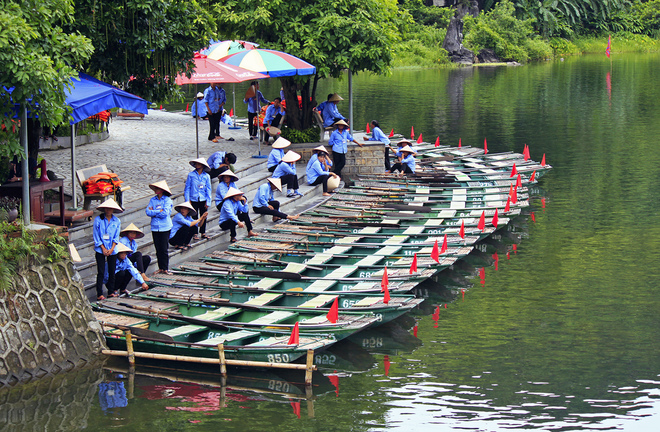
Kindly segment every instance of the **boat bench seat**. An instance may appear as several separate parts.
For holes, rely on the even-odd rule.
[[[303,308],[317,308],[322,307],[332,301],[338,296],[332,295],[322,294],[324,295],[319,295],[299,305],[298,307]]]
[[[319,279],[320,280],[316,280],[306,288],[305,287],[304,291],[311,291],[316,292],[321,291],[325,291],[331,287],[337,282],[333,280],[329,280]]]
[[[200,331],[208,329],[204,326],[198,325],[189,324],[191,325],[185,325],[173,328],[169,330],[161,332],[163,334],[169,336],[173,338],[180,338],[185,337]]]
[[[312,318],[301,321],[301,323],[310,324],[319,324],[328,322],[327,315],[323,314],[319,315]]]
[[[215,309],[211,310],[203,314],[193,317],[197,319],[210,320],[215,320],[240,312],[240,308],[228,307],[222,307]]]
[[[255,336],[256,334],[255,332],[244,330],[241,331],[233,332],[225,334],[204,340],[197,342],[197,344],[208,346],[216,346],[221,343],[230,342],[240,341],[240,340]]]
[[[282,311],[275,311],[249,322],[251,324],[268,325],[278,323],[291,317],[296,315],[296,312]]]
[[[246,305],[261,306],[265,305],[278,298],[282,296],[282,294],[269,293],[265,293],[249,300],[245,303]]]

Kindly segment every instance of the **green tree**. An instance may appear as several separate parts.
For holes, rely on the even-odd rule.
[[[177,89],[173,79],[180,73],[192,73],[194,52],[205,47],[215,34],[215,20],[208,10],[208,5],[195,0],[76,0],[76,21],[72,26],[91,39],[96,51],[87,65],[87,72],[98,75],[105,81],[123,83],[128,91],[153,101],[161,101],[172,95]]]
[[[88,39],[77,32],[67,33],[63,27],[73,23],[74,13],[72,0],[0,0],[0,81],[4,87],[0,88],[0,98],[3,129],[0,133],[0,156],[11,157],[20,151],[18,131],[11,119],[15,116],[14,103],[27,103],[31,112],[38,113],[39,119],[42,125],[56,126],[66,120],[64,89],[72,76],[76,76],[80,64],[88,59],[94,49]],[[5,88],[15,87],[10,96]]]
[[[392,59],[393,44],[399,39],[398,23],[407,16],[407,12],[400,12],[395,0],[231,0],[215,3],[214,11],[218,21],[218,29],[225,37],[251,40],[269,48],[290,53],[316,66],[318,72],[312,76],[281,78],[286,100],[296,100],[298,89],[302,98],[302,110],[295,104],[287,104],[287,117],[290,128],[305,129],[312,125],[312,101],[315,97],[318,80],[327,77],[339,77],[344,69],[349,69],[354,73],[361,71],[369,71],[379,74],[388,72]]]

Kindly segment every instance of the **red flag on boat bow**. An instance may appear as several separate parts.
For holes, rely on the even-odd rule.
[[[409,273],[409,274],[413,274],[413,273],[417,272],[417,256],[415,252],[410,268]],[[437,246],[437,239],[436,241],[436,248]]]
[[[439,147],[440,145],[439,137],[437,137],[435,143],[435,147]]]
[[[297,321],[294,326],[288,342],[287,344],[290,345],[298,345],[299,343],[299,324]]]
[[[511,173],[510,174],[510,178],[514,177],[517,173],[516,164],[514,163],[512,167]]]
[[[465,235],[464,220],[462,220],[461,223],[461,227],[459,231],[459,236],[463,239],[465,239]],[[446,238],[445,239],[446,241]]]
[[[484,154],[488,154],[487,141],[485,137],[484,140]]]
[[[498,210],[496,207],[494,215],[492,219],[492,224],[496,229],[498,225]]]
[[[327,315],[327,319],[332,323],[337,323],[338,319],[338,297],[335,297],[335,299]]]
[[[423,142],[422,138],[422,134],[421,132],[416,142],[419,144],[421,144]]]
[[[482,214],[478,223],[478,224],[477,228],[479,229],[483,232],[485,228],[485,211],[482,211]]]
[[[446,253],[448,248],[447,239],[447,234],[445,234],[442,246],[441,247],[440,254],[442,254]],[[435,260],[438,262],[439,262],[439,260]],[[436,240],[436,244],[437,246],[437,242]]]
[[[390,138],[394,136],[394,132],[393,128],[392,128],[390,133],[388,137]]]
[[[411,126],[411,139],[414,139],[415,134],[414,133],[414,126]]]
[[[438,263],[439,263],[439,255],[438,242],[436,238],[431,254],[431,258]]]

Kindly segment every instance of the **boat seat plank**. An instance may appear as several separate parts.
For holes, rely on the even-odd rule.
[[[419,227],[424,228],[428,226],[439,226],[443,224],[444,219],[442,218],[433,218],[426,221],[425,221],[424,225]],[[443,212],[439,212],[438,216],[441,217]]]
[[[336,281],[332,280],[318,279],[308,286],[304,291],[312,291],[316,292],[320,291],[324,291],[334,285]]]
[[[338,255],[344,254],[345,253],[351,249],[351,247],[341,246],[334,246],[324,251],[323,254]]]
[[[278,284],[281,280],[282,279],[270,278],[263,278],[255,284],[254,283],[253,288],[264,289],[269,289],[273,287]]]
[[[244,303],[247,305],[260,306],[265,305],[269,303],[282,296],[282,294],[268,293],[264,293]]]
[[[327,304],[334,300],[337,296],[335,295],[323,294],[315,297],[299,305],[298,307],[303,308],[317,308],[322,307]]]
[[[402,243],[406,241],[409,237],[405,235],[394,235],[383,242],[384,245],[394,245]]]
[[[421,225],[416,225],[418,226],[410,226],[402,233],[407,236],[414,235],[422,234],[421,233],[425,231],[425,227]]]
[[[352,290],[360,291],[373,290],[380,287],[375,284],[374,282],[366,281],[361,281],[354,285],[351,289]]]
[[[334,280],[345,277],[356,270],[357,270],[357,266],[344,266],[336,269],[330,273],[323,277],[323,279],[330,280]]]
[[[241,331],[233,332],[221,335],[211,338],[197,342],[197,344],[208,346],[216,346],[221,343],[229,342],[233,341],[237,341],[251,337],[255,336],[256,333],[249,331],[243,330]]]
[[[338,244],[350,244],[355,242],[361,238],[362,237],[356,236],[347,236],[337,240],[335,243]]]
[[[161,332],[162,334],[167,335],[173,338],[176,337],[180,337],[189,335],[208,328],[207,327],[198,325],[190,325],[184,325],[168,330]]]
[[[381,301],[382,299],[381,297],[377,296],[369,296],[371,297],[366,297],[359,301],[354,304],[353,307],[368,307],[373,305]]]
[[[361,234],[375,234],[379,232],[381,228],[379,227],[365,227],[358,232]]]
[[[374,265],[383,259],[383,256],[375,255],[376,254],[365,257],[356,263],[355,264],[356,266],[365,267],[370,267]]]
[[[310,324],[320,324],[328,322],[327,315],[323,314],[322,315],[318,315],[314,317],[300,321],[301,323]]]
[[[296,313],[287,311],[275,311],[268,314],[258,318],[250,322],[252,324],[266,325],[278,323],[286,319],[296,315]]]
[[[299,273],[306,269],[306,265],[302,263],[300,263],[290,262],[282,271],[286,272]]]
[[[383,224],[391,224],[395,225],[399,224],[400,220],[398,219],[383,218],[382,221]]]
[[[444,219],[451,218],[455,217],[456,213],[456,211],[455,210],[445,209],[438,213],[438,217]]]
[[[415,193],[420,194],[425,194],[425,195],[430,193],[430,188],[428,187],[418,187],[415,191]]]
[[[216,309],[211,310],[203,314],[194,317],[198,319],[211,320],[216,320],[240,312],[240,308],[226,307],[221,307]]]
[[[332,259],[334,255],[333,254],[325,253],[320,253],[318,254],[317,254],[306,262],[306,264],[311,265],[316,265],[323,264]]]
[[[387,246],[381,249],[374,253],[375,254],[373,255],[384,256],[392,255],[398,252],[401,248],[401,246],[396,246],[392,245],[394,246]]]

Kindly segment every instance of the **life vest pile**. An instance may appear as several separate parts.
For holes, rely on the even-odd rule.
[[[97,194],[112,193],[118,189],[119,189],[123,181],[119,179],[117,175],[114,173],[101,172],[87,179],[83,183],[83,190],[85,194]]]

